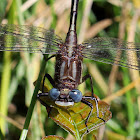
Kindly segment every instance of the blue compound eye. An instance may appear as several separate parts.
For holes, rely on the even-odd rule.
[[[51,100],[55,100],[59,97],[60,93],[60,91],[58,89],[54,88],[52,88],[49,92],[48,96],[49,96]]]
[[[73,99],[74,102],[80,102],[82,98],[82,94],[79,90],[75,89],[69,92],[69,96]]]

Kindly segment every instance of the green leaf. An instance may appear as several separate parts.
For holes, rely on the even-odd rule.
[[[91,108],[85,104],[81,102],[73,104],[75,105],[69,108],[57,106],[54,102],[53,100],[52,102],[48,96],[40,96],[39,99],[40,101],[46,108],[50,118],[64,129],[69,132],[77,138],[75,139],[79,139],[83,137],[83,136],[87,134],[87,129],[85,123],[86,118],[87,118]],[[96,129],[100,126],[104,124],[104,123],[102,120],[97,117],[97,114],[95,102],[96,101],[88,99],[89,103],[90,101],[94,107],[93,111],[89,119],[87,124],[89,131],[89,132]],[[109,112],[110,107],[108,104],[100,100],[98,102],[99,113],[99,117],[105,120],[106,123],[109,119],[110,119],[112,115],[110,111]],[[89,94],[86,94],[86,96],[89,96]],[[98,97],[95,98],[99,99]]]

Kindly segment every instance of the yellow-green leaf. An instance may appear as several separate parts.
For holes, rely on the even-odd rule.
[[[46,106],[46,107],[48,111],[51,106],[51,108],[49,112],[49,117],[55,121],[53,122],[55,122],[67,131],[69,132],[77,138],[82,138],[86,133],[87,135],[87,129],[85,123],[86,118],[87,118],[89,113],[91,109],[90,107],[83,103],[82,102],[76,103],[72,107],[68,108],[57,106],[54,102],[50,100],[48,96],[40,96],[40,100],[43,105]],[[97,118],[97,114],[95,102],[96,101],[88,99],[89,103],[90,101],[94,107],[93,111],[89,119],[87,124],[89,131],[95,130],[96,129],[100,126],[104,124],[104,123],[101,119]],[[99,117],[105,120],[106,123],[109,119],[110,119],[112,115],[110,111],[109,112],[110,107],[108,104],[100,100],[98,102],[99,113]],[[98,98],[97,96],[96,98]],[[89,97],[89,94],[88,95]]]

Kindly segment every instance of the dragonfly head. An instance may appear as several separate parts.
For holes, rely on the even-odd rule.
[[[57,90],[59,89],[53,88],[49,91],[49,94],[48,94],[51,100],[54,100],[56,105],[65,107],[72,106],[75,104],[73,103],[80,102],[82,98],[82,93],[77,89],[70,90],[68,89],[62,89],[61,91]]]

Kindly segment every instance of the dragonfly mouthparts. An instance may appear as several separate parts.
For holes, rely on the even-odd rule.
[[[55,101],[55,104],[59,106],[65,107],[69,107],[74,105],[74,102],[73,101],[69,102],[62,101],[58,100],[60,101]]]

